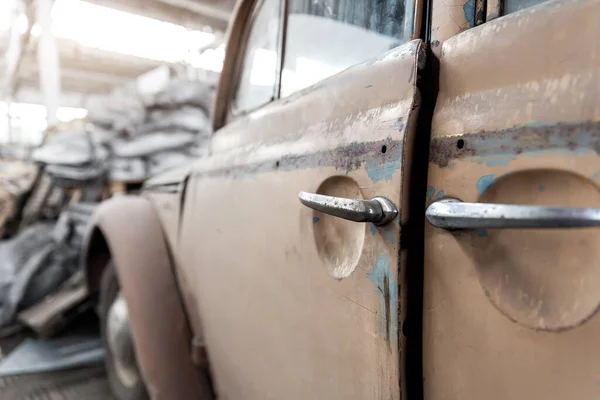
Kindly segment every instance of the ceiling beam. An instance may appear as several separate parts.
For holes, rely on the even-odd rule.
[[[187,1],[175,0],[85,0],[87,2],[106,7],[163,21],[183,26],[190,29],[204,30],[208,27],[215,31],[225,32],[231,11],[204,6],[200,7],[184,6]],[[229,0],[224,3],[233,3]]]

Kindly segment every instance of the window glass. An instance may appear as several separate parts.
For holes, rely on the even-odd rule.
[[[281,86],[281,97],[286,96],[361,62],[376,57],[409,39],[413,28],[414,0],[349,0],[289,0],[285,47]]]
[[[278,36],[280,25],[280,0],[259,0],[256,5],[245,47],[245,53],[241,64],[240,75],[234,99],[234,109],[242,111],[250,110],[268,102],[274,98],[277,72],[277,52]]]

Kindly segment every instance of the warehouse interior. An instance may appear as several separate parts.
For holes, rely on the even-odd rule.
[[[85,277],[79,265],[86,228],[97,205],[111,196],[136,193],[148,177],[188,164],[194,158],[207,153],[212,99],[224,59],[224,37],[235,4],[235,0],[3,0],[0,4],[0,119],[0,258],[4,261],[0,267],[0,398],[112,399],[102,362],[103,354],[98,325],[86,292]]]

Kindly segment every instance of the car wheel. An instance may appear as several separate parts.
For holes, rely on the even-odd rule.
[[[109,384],[113,393],[118,400],[147,400],[149,397],[136,360],[133,340],[130,330],[127,305],[121,293],[113,261],[109,262],[103,273],[100,289],[99,305],[102,339],[105,350],[105,362]]]

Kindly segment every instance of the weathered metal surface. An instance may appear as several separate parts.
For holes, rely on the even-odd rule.
[[[600,156],[597,151],[600,106],[596,99],[600,88],[600,42],[587,40],[600,34],[597,18],[600,12],[600,1],[549,2],[499,18],[453,37],[444,43],[440,65],[440,90],[433,120],[427,196],[427,203],[449,196],[469,202],[584,208],[600,208]],[[596,339],[600,330],[600,320],[596,314],[600,301],[600,271],[597,267],[600,245],[597,229],[484,229],[450,232],[425,225],[425,270],[423,330],[424,391],[426,399],[450,398],[471,399],[541,398],[550,399],[597,397],[600,366],[595,355],[600,349]]]
[[[587,152],[600,154],[600,121],[575,121],[560,123],[532,123],[521,126],[494,131],[490,131],[449,136],[440,136],[433,139],[431,145],[430,162],[440,167],[448,167],[461,160],[484,163],[489,166],[507,164],[522,154],[526,154],[532,157],[553,152],[561,152],[579,154]]]
[[[201,319],[218,397],[254,399],[335,398],[361,399],[400,398],[404,390],[403,351],[405,343],[401,327],[405,313],[405,252],[400,252],[400,231],[409,216],[407,210],[409,165],[419,101],[416,83],[419,70],[425,60],[420,40],[399,47],[370,62],[353,67],[306,90],[266,106],[231,123],[215,133],[212,144],[213,155],[195,163],[184,203],[179,245],[180,276],[192,290]],[[351,222],[303,207],[297,200],[299,190],[361,200],[383,195],[398,205],[399,217],[384,227]]]
[[[160,220],[151,202],[143,198],[121,196],[103,203],[94,216],[94,227],[102,232],[110,250],[110,256],[115,263],[123,295],[127,303],[132,332],[136,349],[136,356],[149,391],[154,399],[211,399],[212,395],[209,382],[205,371],[197,370],[191,359],[190,353],[191,333],[174,275],[169,252],[162,230]],[[87,254],[88,259],[94,254]]]
[[[475,12],[476,0],[432,0],[431,39],[431,48],[433,53],[439,57],[442,51],[442,44],[451,37],[470,28],[475,26]]]
[[[503,15],[503,8],[504,0],[486,0],[486,16],[485,21],[488,22],[493,20]]]

